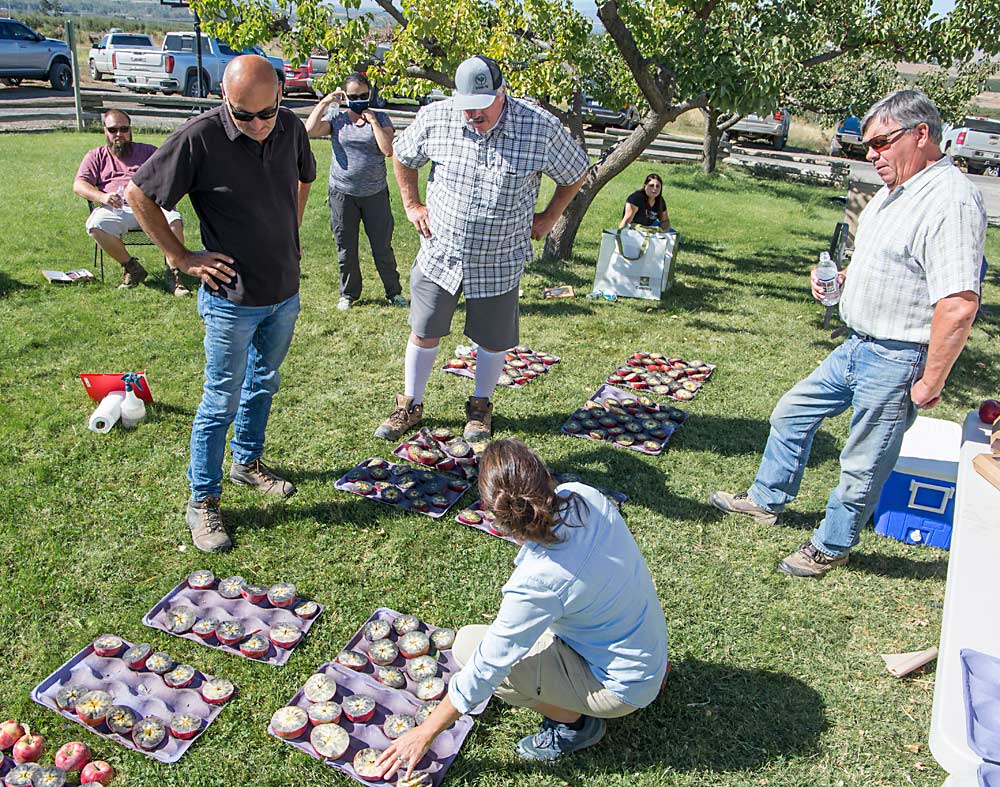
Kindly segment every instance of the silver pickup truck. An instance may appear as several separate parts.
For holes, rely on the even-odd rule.
[[[163,92],[167,94],[181,93],[194,97],[221,93],[221,81],[225,68],[229,61],[242,54],[259,54],[271,61],[282,88],[285,78],[284,63],[280,58],[270,57],[259,47],[241,51],[234,50],[218,39],[202,36],[202,67],[199,84],[195,33],[171,32],[166,34],[161,50],[119,49],[112,56],[115,84],[131,92]]]
[[[942,151],[960,164],[964,164],[969,174],[983,174],[988,169],[1000,168],[1000,120],[983,117],[965,117],[961,123],[947,130],[942,137]]]
[[[109,33],[104,35],[98,43],[88,51],[88,62],[91,78],[95,80],[101,80],[105,75],[109,75],[113,72],[112,58],[115,51],[122,49],[140,49],[155,50],[156,46],[149,35],[144,34],[124,33],[114,29]]]
[[[747,115],[726,131],[724,135],[725,140],[735,142],[740,140],[751,141],[768,141],[776,151],[784,148],[787,141],[790,123],[789,111],[781,107],[771,115],[765,116],[753,114]]]

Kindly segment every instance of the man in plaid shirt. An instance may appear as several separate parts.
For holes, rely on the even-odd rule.
[[[581,186],[590,160],[554,116],[533,104],[506,95],[500,68],[492,59],[476,55],[457,68],[453,98],[422,108],[411,125],[395,139],[393,164],[407,216],[419,233],[421,246],[411,272],[410,338],[406,348],[404,389],[388,419],[377,428],[375,436],[394,441],[422,423],[424,390],[436,360],[440,338],[450,333],[452,315],[463,290],[466,300],[465,334],[478,345],[474,393],[466,403],[465,439],[474,442],[491,436],[492,395],[504,365],[506,351],[519,342],[518,285],[526,263],[532,259],[531,240],[545,238]],[[540,213],[534,213],[543,172],[558,184],[548,206]],[[420,201],[417,169],[431,161],[426,204]]]
[[[867,156],[885,185],[860,215],[851,267],[837,276],[843,288],[839,313],[852,333],[806,378],[781,398],[770,419],[771,431],[754,484],[744,493],[715,492],[709,500],[714,507],[771,525],[797,494],[815,434],[824,419],[853,408],[848,441],[841,453],[840,484],[831,492],[823,519],[807,542],[778,565],[780,571],[795,577],[816,577],[845,564],[899,456],[904,433],[915,420],[917,410],[933,408],[939,401],[949,373],[963,348],[978,309],[986,220],[981,193],[940,150],[942,123],[938,111],[922,92],[901,89],[875,104],[862,121]],[[812,272],[812,292],[817,301],[827,297]]]

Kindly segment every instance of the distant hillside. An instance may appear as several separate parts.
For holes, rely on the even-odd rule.
[[[129,0],[125,2],[118,0],[58,0],[66,15],[75,16],[93,16],[132,20],[157,21],[176,24],[191,20],[190,12],[186,9],[162,5],[158,0]],[[36,0],[0,0],[0,15],[8,15],[18,17],[39,13],[41,4]]]

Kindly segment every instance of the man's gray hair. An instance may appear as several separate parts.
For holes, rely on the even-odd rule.
[[[864,133],[871,121],[876,120],[883,122],[896,121],[901,127],[912,128],[921,123],[927,123],[930,139],[936,144],[940,144],[942,137],[942,120],[939,112],[931,100],[922,91],[914,89],[901,89],[887,95],[872,106],[862,120],[862,133]]]

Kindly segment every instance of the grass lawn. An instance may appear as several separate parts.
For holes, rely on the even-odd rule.
[[[401,384],[406,312],[385,305],[370,258],[364,259],[365,295],[348,313],[335,311],[338,279],[321,178],[305,215],[302,311],[269,426],[266,457],[296,482],[299,494],[283,505],[227,484],[222,505],[237,547],[227,555],[205,556],[193,550],[183,520],[190,427],[202,388],[203,334],[193,301],[167,297],[154,253],[143,253],[152,285],[119,293],[115,265],[106,284],[62,288],[44,283],[39,269],[91,266],[84,203],[69,190],[75,169],[97,134],[0,135],[0,157],[7,165],[0,191],[0,560],[0,718],[17,717],[55,744],[81,738],[118,769],[120,787],[351,784],[348,779],[265,734],[268,719],[379,605],[453,627],[492,619],[516,551],[511,545],[443,520],[404,515],[333,489],[333,480],[362,457],[390,455],[391,446],[370,436]],[[602,192],[583,225],[572,263],[535,265],[523,280],[522,341],[563,358],[550,374],[520,390],[497,390],[497,434],[521,436],[554,466],[629,495],[625,516],[651,567],[668,618],[672,671],[667,691],[648,709],[613,724],[601,746],[547,769],[520,765],[511,744],[534,729],[538,717],[494,703],[478,721],[446,778],[449,785],[745,786],[772,785],[939,785],[944,777],[925,746],[929,728],[934,674],[899,681],[886,674],[878,653],[921,649],[938,643],[948,553],[908,547],[866,531],[850,565],[819,583],[790,580],[773,569],[815,526],[837,475],[847,416],[828,422],[818,435],[801,495],[780,527],[765,527],[719,516],[706,503],[711,490],[745,488],[754,475],[774,402],[834,347],[805,279],[841,213],[831,191],[730,173],[706,180],[695,167],[662,168],[672,223],[684,234],[674,288],[663,302],[541,301],[543,285],[568,283],[588,293],[602,227],[616,226],[625,197],[652,167],[640,163]],[[178,765],[165,766],[89,734],[29,700],[29,689],[96,636],[107,631],[166,650],[179,659],[236,682],[241,693]],[[288,580],[328,608],[284,668],[252,663],[142,627],[142,614],[189,572],[200,567],[265,583]],[[688,410],[693,416],[658,459],[560,435],[557,428],[631,351],[642,348],[715,362],[717,373]],[[98,436],[85,429],[90,404],[76,375],[82,371],[146,370],[158,403],[139,430]],[[935,416],[958,420],[983,397],[996,394],[998,310],[992,305],[975,329]],[[459,429],[472,382],[435,372],[427,394],[428,423]],[[395,194],[395,248],[405,280],[417,243]],[[987,304],[1000,297],[1000,266],[993,264],[985,291]],[[986,254],[1000,263],[1000,234],[991,229]],[[321,172],[329,165],[329,145],[315,143]],[[457,332],[442,343],[442,360],[463,340]]]

